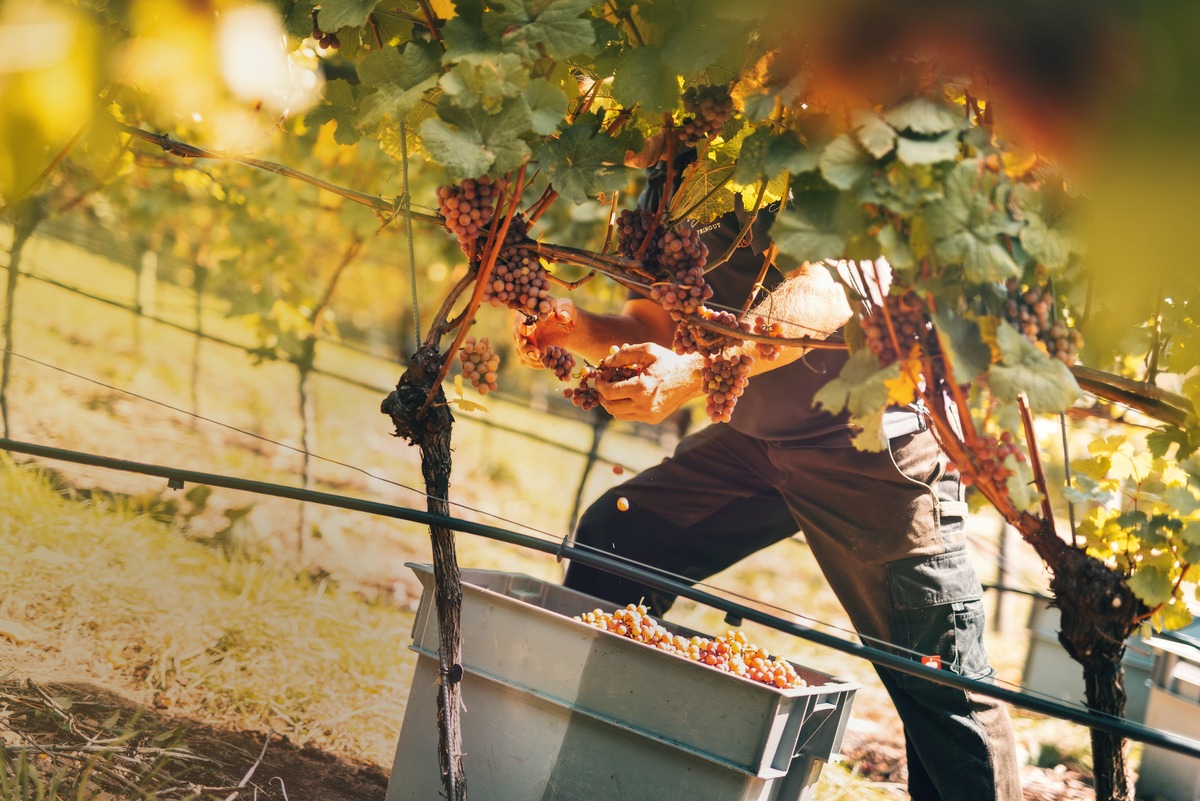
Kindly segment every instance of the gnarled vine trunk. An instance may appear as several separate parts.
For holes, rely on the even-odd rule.
[[[1055,573],[1050,585],[1062,618],[1059,640],[1070,656],[1083,666],[1087,706],[1095,711],[1120,717],[1124,717],[1126,697],[1122,664],[1126,640],[1137,627],[1136,618],[1146,610],[1119,575],[1083,552],[1063,543],[1053,562],[1046,560]],[[1117,735],[1092,728],[1091,735],[1096,801],[1132,801],[1133,790],[1128,758],[1128,740]]]
[[[430,529],[432,548],[436,608],[439,628],[439,684],[437,692],[439,743],[439,765],[448,801],[466,801],[466,783],[462,760],[461,721],[461,581],[453,532],[445,527],[433,525]],[[438,381],[442,359],[435,346],[424,346],[414,354],[396,389],[381,403],[381,411],[392,419],[398,434],[419,448],[428,509],[431,513],[449,516],[448,492],[451,469],[451,436],[453,419]],[[426,404],[432,393],[433,402]]]

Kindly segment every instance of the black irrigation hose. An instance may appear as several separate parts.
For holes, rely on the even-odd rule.
[[[547,540],[490,525],[384,503],[284,485],[118,459],[13,440],[0,437],[0,450],[86,465],[165,478],[171,487],[180,488],[188,482],[319,504],[430,525],[436,525],[559,556],[678,595],[732,615],[867,660],[878,665],[952,687],[1001,700],[1015,706],[1200,759],[1200,742],[1129,721],[1080,709],[1053,700],[975,680],[949,671],[929,667],[879,648],[857,644],[701,590],[647,568],[629,564],[606,554]]]

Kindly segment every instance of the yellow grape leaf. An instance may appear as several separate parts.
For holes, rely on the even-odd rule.
[[[453,18],[457,15],[456,7],[453,0],[431,0],[430,5],[437,17],[446,20]]]
[[[1110,456],[1093,456],[1092,458],[1072,460],[1071,467],[1073,471],[1099,482],[1105,479],[1112,464]]]
[[[910,362],[903,365],[897,376],[892,379],[884,379],[884,384],[888,392],[888,403],[903,406],[910,404],[916,399],[917,387],[913,376],[919,372],[915,363]]]
[[[1112,456],[1122,449],[1122,447],[1128,444],[1126,437],[1119,434],[1114,434],[1104,438],[1092,440],[1088,445],[1089,452],[1095,456]]]
[[[1181,629],[1190,624],[1193,619],[1193,615],[1184,602],[1177,598],[1173,598],[1154,613],[1155,623],[1156,628],[1170,631]]]
[[[448,403],[453,404],[465,412],[470,412],[477,411],[488,412],[487,407],[480,403],[461,397],[449,399]]]
[[[997,317],[985,315],[973,319],[979,327],[981,339],[988,346],[990,353],[991,363],[999,365],[1002,361],[1002,353],[997,342],[997,332],[999,321]]]
[[[919,261],[925,259],[931,252],[931,238],[927,226],[923,217],[919,216],[912,218],[909,245],[914,257]]]

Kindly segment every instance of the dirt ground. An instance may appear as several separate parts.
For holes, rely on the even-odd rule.
[[[256,799],[260,801],[383,801],[388,775],[376,765],[296,745],[283,738],[256,731],[221,729],[200,721],[147,708],[134,699],[90,682],[39,683],[27,678],[25,682],[0,684],[0,739],[9,751],[24,747],[42,781],[48,783],[54,775],[71,777],[88,788],[84,797],[98,801],[117,801],[151,790],[163,798]],[[84,780],[76,769],[90,761],[102,767]]]

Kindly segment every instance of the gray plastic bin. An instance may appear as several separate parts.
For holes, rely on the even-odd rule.
[[[1145,723],[1149,726],[1200,741],[1200,627],[1194,625],[1177,632],[1166,632],[1150,639],[1154,652],[1154,658]],[[1164,801],[1195,801],[1200,798],[1200,759],[1146,744],[1138,772],[1137,795],[1144,798],[1158,798]]]
[[[719,671],[574,620],[571,616],[600,607],[610,611],[612,604],[527,576],[507,572],[464,570],[462,618],[464,682],[463,747],[469,793],[473,801],[595,801],[637,799],[660,801],[805,801],[810,800],[823,763],[837,754],[857,686],[818,672],[796,666],[810,686],[785,691]],[[436,755],[436,691],[438,638],[431,567],[410,564],[425,588],[414,624],[412,647],[418,660],[387,793],[387,801],[433,801],[442,791]],[[686,635],[694,633],[665,623],[670,630]]]

